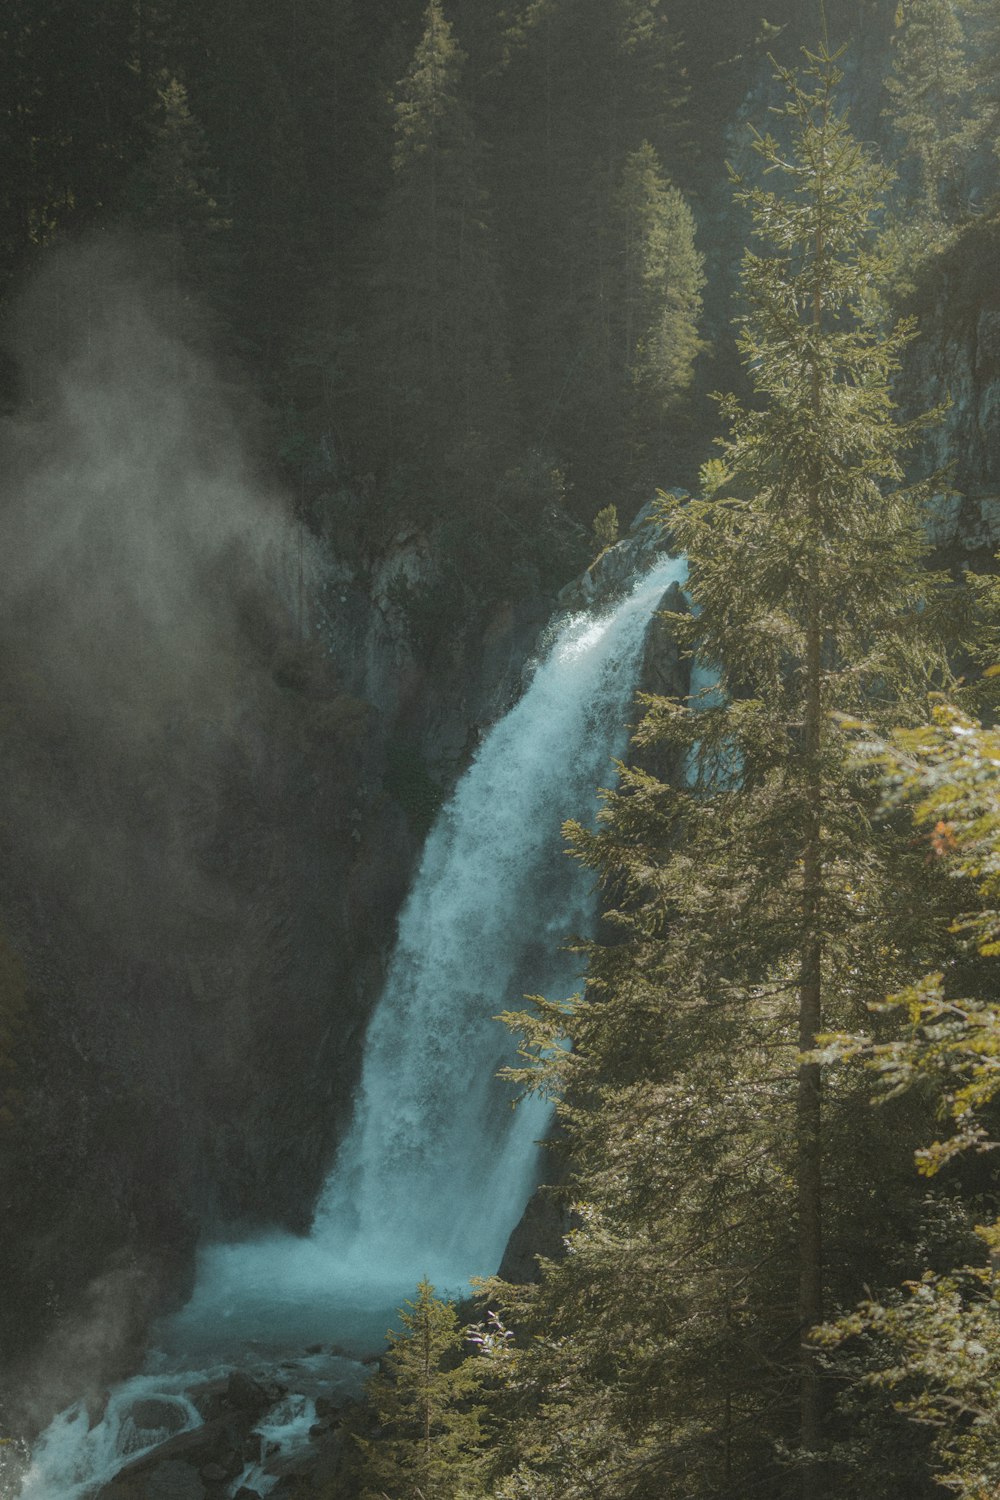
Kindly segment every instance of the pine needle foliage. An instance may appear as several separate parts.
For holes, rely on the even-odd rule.
[[[464,1357],[464,1343],[455,1306],[436,1297],[433,1286],[425,1280],[418,1285],[416,1300],[406,1302],[399,1314],[402,1330],[390,1331],[388,1350],[376,1375],[368,1382],[367,1397],[380,1427],[377,1437],[360,1440],[363,1452],[361,1500],[472,1500],[484,1493],[477,1477],[481,1464],[481,1406],[476,1400],[485,1366],[481,1359]]]
[[[385,450],[387,433],[401,460],[406,481],[423,492],[424,504],[433,509],[451,480],[451,504],[507,449],[513,420],[506,349],[505,314],[485,178],[484,152],[465,101],[462,82],[467,59],[438,0],[430,0],[424,15],[424,29],[407,71],[394,90],[392,179],[373,238],[372,318],[360,355],[360,385],[369,429],[365,445],[374,468]]]
[[[754,135],[763,178],[734,184],[757,232],[745,256],[739,341],[755,396],[752,405],[721,401],[730,432],[704,473],[704,499],[663,501],[663,519],[688,559],[692,612],[671,619],[696,668],[689,702],[649,699],[636,742],[640,758],[653,746],[682,772],[670,786],[636,765],[625,767],[596,832],[569,825],[574,854],[602,879],[614,940],[591,947],[586,995],[570,1009],[551,1003],[524,1019],[524,1083],[563,1089],[559,1111],[572,1153],[571,1187],[580,1217],[564,1261],[544,1267],[540,1289],[507,1293],[509,1314],[536,1334],[516,1363],[524,1419],[510,1451],[501,1496],[685,1497],[836,1492],[835,1422],[809,1333],[831,1305],[851,1299],[918,1218],[899,1112],[871,1125],[857,1079],[826,1076],[814,1044],[834,1016],[856,1016],[946,940],[939,872],[896,826],[877,823],[877,796],[851,759],[834,711],[864,713],[876,723],[918,722],[929,681],[949,682],[947,581],[925,569],[922,512],[927,488],[904,483],[903,459],[936,415],[900,422],[890,386],[914,328],[886,323],[877,232],[890,177],[855,140],[837,104],[838,56],[808,53],[801,80],[779,68],[788,95],[772,133]]]
[[[997,1150],[994,1102],[1000,1094],[1000,1017],[993,964],[1000,947],[1000,735],[941,697],[932,703],[931,721],[883,739],[869,733],[859,746],[859,758],[880,770],[887,810],[907,803],[930,860],[942,867],[958,887],[968,908],[952,923],[957,946],[945,966],[910,983],[876,1009],[896,1023],[887,1038],[861,1034],[827,1038],[830,1057],[859,1059],[880,1078],[880,1102],[921,1091],[936,1097],[939,1135],[915,1153],[919,1172],[930,1179],[968,1153],[981,1157]],[[1000,1484],[1000,1219],[976,1227],[979,1251],[965,1264],[943,1272],[927,1266],[901,1289],[878,1300],[871,1297],[819,1334],[820,1343],[857,1367],[856,1384],[884,1397],[930,1437],[929,1466],[943,1488],[965,1500],[987,1500]],[[983,991],[970,997],[969,982]]]
[[[917,189],[913,196],[920,206],[925,227],[955,221],[965,206],[968,160],[974,132],[971,81],[960,6],[952,0],[911,0],[899,8],[895,67],[885,83],[894,105],[888,112],[916,166]]]

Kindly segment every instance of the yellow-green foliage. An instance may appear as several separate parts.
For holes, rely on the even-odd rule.
[[[865,740],[860,755],[882,770],[888,808],[909,803],[915,823],[927,839],[927,860],[942,863],[956,879],[968,881],[983,903],[954,922],[951,930],[966,948],[972,945],[984,958],[1000,956],[1000,731],[987,728],[949,702],[934,701],[930,722],[915,729],[898,731],[889,741]],[[862,1036],[829,1038],[833,1054],[859,1057],[881,1077],[890,1094],[896,1094],[923,1078],[933,1080],[943,1091],[942,1112],[954,1126],[952,1135],[918,1152],[919,1168],[930,1176],[960,1151],[986,1143],[978,1115],[1000,1092],[1000,1002],[951,994],[942,971],[924,975],[888,999],[882,1009],[897,1011],[904,1024],[900,1037],[877,1044]]]
[[[848,1345],[849,1356],[864,1366],[860,1383],[930,1432],[939,1482],[962,1500],[983,1500],[1000,1492],[1000,1219],[976,1229],[989,1263],[963,1266],[947,1275],[929,1269],[885,1301],[870,1300],[819,1333],[819,1341],[830,1349]],[[882,771],[889,808],[906,803],[926,844],[926,860],[944,867],[982,902],[951,925],[964,959],[1000,957],[1000,734],[939,698],[927,724],[883,740],[865,739],[860,753]],[[994,998],[969,998],[955,992],[954,965],[917,979],[876,1009],[901,1018],[900,1035],[881,1043],[862,1036],[828,1038],[829,1056],[856,1057],[880,1075],[885,1099],[921,1083],[937,1090],[946,1131],[916,1153],[919,1170],[931,1177],[962,1152],[994,1150],[982,1113],[1000,1094],[1000,1003]]]
[[[593,521],[593,533],[598,549],[602,552],[617,542],[619,533],[619,526],[617,508],[612,504],[597,512]]]
[[[363,1453],[361,1500],[471,1500],[484,1493],[479,1478],[482,1462],[481,1407],[476,1400],[485,1364],[477,1357],[467,1358],[454,1304],[436,1298],[433,1286],[425,1280],[419,1284],[416,1298],[398,1311],[401,1330],[389,1333],[389,1348],[378,1373],[368,1382],[368,1397],[379,1425],[377,1437],[359,1440]]]

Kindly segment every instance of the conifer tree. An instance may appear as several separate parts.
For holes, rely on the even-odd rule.
[[[940,696],[932,705],[931,722],[881,740],[865,736],[858,752],[881,771],[886,814],[908,803],[928,856],[959,882],[967,907],[952,928],[958,940],[942,969],[918,976],[877,1009],[894,1024],[884,1040],[871,1033],[831,1038],[830,1051],[843,1059],[861,1058],[878,1076],[882,1101],[919,1088],[938,1100],[937,1120],[947,1122],[943,1133],[920,1142],[915,1164],[929,1180],[974,1154],[989,1161],[996,1134],[994,1102],[1000,1092],[1000,1012],[994,968],[1000,948],[1000,735]],[[997,1212],[991,1173],[966,1169],[962,1187],[970,1228],[964,1264],[925,1262],[907,1285],[864,1303],[821,1332],[825,1347],[847,1346],[840,1355],[841,1369],[851,1372],[856,1392],[886,1399],[931,1439],[925,1464],[959,1500],[980,1500],[1000,1485],[1000,1220],[975,1224],[985,1207]],[[978,580],[995,594],[995,580]]]
[[[615,374],[625,401],[626,454],[625,471],[634,482],[653,483],[668,431],[667,417],[692,380],[694,362],[702,346],[698,333],[704,275],[702,258],[696,247],[693,215],[681,192],[665,180],[655,149],[646,141],[626,158],[616,205],[614,229],[620,237],[620,249],[614,265],[621,291],[617,333],[621,362]]]
[[[513,351],[534,429],[558,449],[579,489],[578,508],[589,520],[596,508],[618,498],[622,481],[622,414],[629,401],[621,349],[623,225],[621,199],[627,159],[645,147],[656,153],[656,172],[672,171],[679,157],[680,125],[687,91],[677,41],[662,0],[533,0],[512,11],[502,92],[500,194],[508,258],[515,290]]]
[[[481,1361],[463,1357],[463,1341],[454,1304],[435,1298],[433,1286],[425,1280],[418,1285],[416,1301],[408,1301],[399,1313],[403,1331],[389,1333],[389,1348],[378,1373],[368,1383],[367,1394],[380,1428],[379,1437],[363,1441],[362,1500],[471,1500],[482,1492],[477,1475],[481,1460],[480,1406],[475,1402],[481,1375]]]
[[[162,237],[167,246],[174,276],[197,280],[204,279],[214,237],[229,227],[212,195],[215,173],[208,161],[208,149],[202,129],[190,110],[186,88],[176,79],[163,74],[156,90],[156,106],[148,128],[149,147],[144,160],[133,172],[126,187],[126,199],[131,220],[145,230]]]
[[[970,105],[973,121],[971,129],[976,143],[985,143],[996,152],[1000,151],[1000,5],[997,0],[960,0],[961,11],[966,18],[970,44],[968,63],[969,82],[974,92]]]
[[[645,141],[622,162],[617,189],[605,209],[595,206],[596,224],[590,234],[599,251],[593,264],[593,279],[578,290],[577,327],[578,361],[583,377],[573,396],[578,432],[573,441],[575,463],[585,469],[594,493],[630,499],[634,509],[648,502],[663,474],[663,464],[675,440],[677,411],[692,380],[695,360],[703,346],[699,336],[704,261],[697,247],[694,217],[682,193],[666,180],[655,149]]]
[[[424,16],[424,30],[407,73],[397,87],[394,110],[393,180],[382,210],[374,251],[374,316],[363,353],[365,404],[376,419],[370,442],[373,456],[389,441],[412,475],[441,485],[443,469],[469,480],[477,464],[504,447],[509,438],[511,415],[504,316],[482,169],[482,152],[460,91],[464,57],[438,0],[430,0]]]
[[[9,0],[0,16],[0,151],[5,165],[0,192],[0,262],[0,277],[31,248],[44,245],[60,231],[91,222],[113,202],[140,146],[142,105],[136,72],[130,10],[115,0],[96,0],[83,8],[67,0]]]
[[[908,0],[900,8],[896,63],[885,84],[895,103],[889,113],[915,164],[918,182],[916,199],[931,222],[954,222],[964,207],[966,169],[972,137],[970,83],[961,18],[954,0]]]
[[[875,234],[888,178],[853,138],[836,102],[836,58],[808,54],[804,83],[779,70],[788,92],[781,134],[754,137],[769,186],[737,186],[753,215],[758,241],[744,256],[741,346],[756,399],[749,408],[724,400],[730,433],[705,473],[705,499],[668,503],[664,518],[689,561],[693,614],[673,617],[679,634],[715,686],[698,704],[653,700],[636,742],[687,773],[688,786],[667,785],[638,766],[625,770],[596,833],[570,828],[576,855],[603,877],[619,942],[591,948],[586,999],[571,1008],[549,1003],[526,1026],[526,1054],[541,1057],[544,1086],[565,1086],[561,1112],[571,1144],[582,1218],[564,1263],[547,1268],[540,1290],[513,1296],[513,1307],[538,1336],[517,1364],[537,1410],[509,1459],[506,1495],[822,1494],[830,1418],[811,1337],[830,1301],[847,1299],[918,1211],[891,1129],[876,1136],[849,1088],[828,1093],[814,1049],[819,1033],[838,1016],[857,1014],[944,938],[931,913],[941,885],[934,869],[891,828],[872,832],[873,796],[847,758],[834,711],[915,719],[929,678],[948,678],[935,577],[922,567],[921,490],[903,488],[902,458],[927,422],[896,422],[890,384],[912,330],[885,326]],[[885,1218],[870,1213],[877,1180]]]

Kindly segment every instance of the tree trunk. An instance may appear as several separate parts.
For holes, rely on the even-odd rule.
[[[803,752],[805,767],[806,828],[803,854],[802,929],[799,993],[799,1051],[810,1053],[822,1028],[822,784],[820,758],[822,743],[822,623],[819,598],[821,507],[820,477],[817,473],[808,498],[810,535],[804,688]],[[822,1168],[822,1084],[820,1064],[804,1061],[799,1064],[797,1099],[800,1369],[800,1445],[805,1454],[817,1453],[821,1445],[821,1404],[816,1353],[808,1341],[810,1329],[823,1320]],[[822,215],[823,179],[818,182],[819,218],[814,241],[815,267],[813,326],[817,341],[822,333],[825,238]],[[805,1458],[802,1465],[802,1500],[816,1500],[815,1465]],[[821,371],[815,362],[812,371],[812,405],[817,419],[822,413]]]

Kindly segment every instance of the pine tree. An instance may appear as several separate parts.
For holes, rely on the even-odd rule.
[[[933,913],[941,879],[896,829],[873,830],[874,796],[848,760],[834,711],[915,719],[929,678],[948,676],[938,602],[941,580],[924,570],[919,491],[902,488],[902,457],[927,424],[896,422],[890,384],[912,330],[885,327],[875,235],[889,178],[854,140],[836,105],[837,61],[825,52],[808,56],[804,83],[781,71],[788,93],[781,134],[754,137],[771,187],[737,185],[753,216],[759,243],[744,256],[741,342],[755,403],[722,402],[731,432],[705,473],[706,499],[667,504],[664,519],[689,561],[693,613],[673,621],[714,688],[699,704],[652,700],[637,743],[688,774],[688,786],[666,785],[638,765],[625,771],[596,834],[571,828],[576,855],[602,876],[619,941],[591,949],[585,1000],[569,1009],[551,1003],[527,1026],[526,1053],[542,1058],[543,1079],[566,1086],[561,1112],[571,1145],[582,1220],[564,1263],[547,1268],[540,1290],[512,1301],[537,1338],[518,1366],[538,1409],[511,1451],[507,1495],[823,1493],[823,1456],[833,1424],[810,1335],[832,1301],[848,1298],[920,1214],[890,1122],[878,1134],[859,1112],[859,1090],[826,1088],[815,1045],[824,1027],[878,999],[944,938]]]
[[[896,64],[885,85],[895,103],[889,113],[915,165],[918,186],[914,196],[931,222],[954,222],[966,206],[966,175],[971,139],[971,89],[961,17],[954,0],[907,0],[899,9]]]
[[[512,346],[534,433],[557,450],[578,489],[577,510],[589,520],[597,508],[620,497],[623,446],[622,413],[630,398],[621,351],[623,226],[619,201],[628,158],[646,145],[656,153],[657,171],[671,170],[680,156],[680,125],[687,92],[677,41],[661,0],[534,0],[513,10],[500,95],[498,191],[512,286],[515,334]]]
[[[972,134],[976,143],[985,143],[996,152],[1000,152],[1000,4],[995,0],[959,0],[961,11],[967,19],[970,45],[968,63],[969,82],[974,91],[970,106],[973,117]]]
[[[399,1314],[403,1331],[390,1333],[388,1349],[378,1374],[369,1381],[366,1392],[381,1431],[377,1437],[363,1441],[362,1500],[470,1500],[483,1492],[476,1476],[481,1462],[480,1406],[475,1403],[483,1365],[475,1358],[463,1358],[463,1341],[454,1304],[436,1299],[433,1286],[425,1280],[419,1283],[416,1300],[407,1302]]]
[[[131,5],[120,0],[95,0],[83,8],[69,0],[9,0],[0,17],[0,152],[5,163],[0,198],[0,279],[6,276],[27,252],[52,240],[58,232],[92,223],[111,206],[140,147],[142,102],[136,75]]]
[[[669,435],[668,417],[691,382],[695,360],[703,346],[698,335],[704,262],[696,247],[694,217],[682,194],[665,180],[654,148],[646,141],[625,160],[617,202],[615,229],[620,236],[620,311],[618,332],[621,363],[617,374],[626,407],[626,475],[641,488],[654,485]]]
[[[490,462],[509,442],[511,412],[504,314],[482,167],[482,151],[460,92],[464,56],[437,0],[426,6],[424,32],[395,96],[393,179],[381,213],[373,256],[373,319],[360,351],[365,409],[372,423],[368,445],[373,464],[387,441],[414,485],[422,487],[425,508],[436,500],[432,486],[447,490],[449,477],[468,487],[476,468]]]
[[[665,179],[656,151],[648,141],[624,158],[616,191],[606,209],[596,207],[594,278],[578,295],[576,339],[582,378],[573,398],[579,431],[573,440],[574,463],[586,473],[593,493],[630,501],[633,511],[648,502],[663,477],[665,461],[676,444],[676,420],[702,344],[698,331],[702,305],[703,259],[696,246],[694,217],[682,193]]]
[[[133,172],[125,190],[129,217],[140,228],[160,237],[166,245],[174,278],[192,281],[204,281],[215,238],[229,227],[212,195],[216,174],[210,165],[204,133],[190,110],[186,88],[175,78],[163,74],[156,89],[156,105],[148,127],[149,147],[143,162]]]

